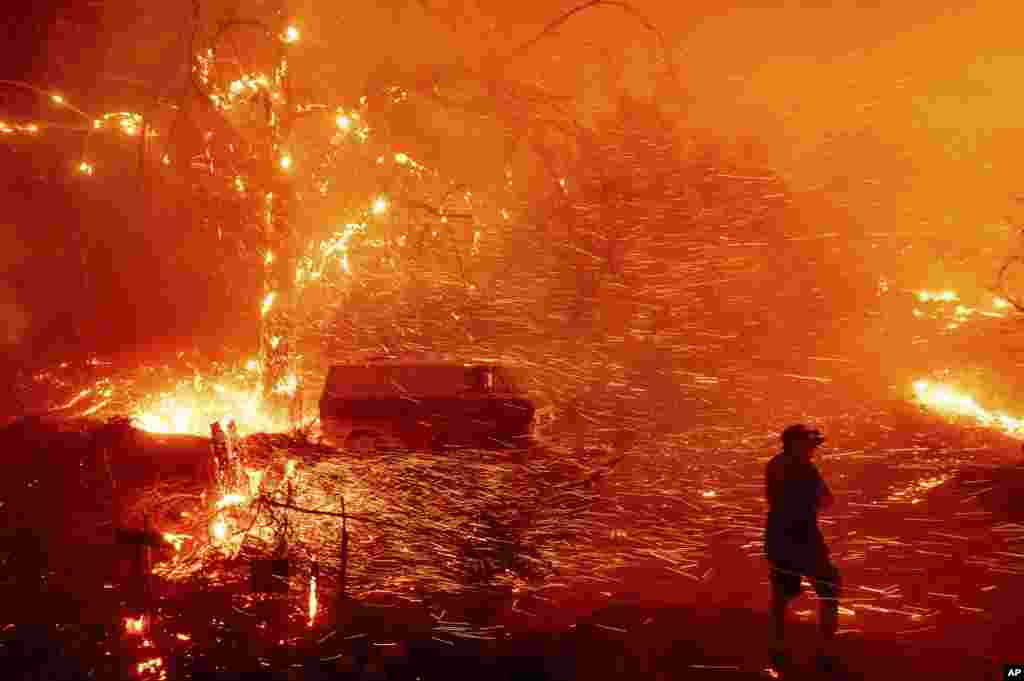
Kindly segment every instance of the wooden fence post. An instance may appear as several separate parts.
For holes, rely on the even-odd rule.
[[[348,548],[347,516],[344,495],[341,499],[342,520],[341,518],[341,543],[340,572],[338,580],[336,603],[338,626],[340,627],[347,613],[348,604],[347,601],[347,577],[349,553]]]

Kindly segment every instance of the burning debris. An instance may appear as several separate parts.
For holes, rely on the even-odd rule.
[[[981,407],[974,398],[950,386],[919,380],[912,385],[916,397],[923,406],[937,411],[941,414],[957,417],[966,417],[972,419],[986,427],[997,428],[1008,435],[1017,439],[1024,439],[1024,421],[1000,412],[994,412]]]
[[[655,108],[631,101],[596,130],[577,130],[562,154],[549,151],[550,192],[532,204],[499,190],[488,196],[461,188],[375,135],[366,98],[356,107],[293,102],[288,55],[315,27],[289,23],[261,32],[282,44],[273,62],[245,72],[212,41],[191,57],[196,89],[224,124],[257,126],[266,149],[226,143],[212,130],[195,130],[200,148],[190,155],[153,141],[160,172],[202,172],[263,232],[257,248],[236,235],[261,275],[250,305],[260,324],[259,356],[228,365],[181,354],[171,364],[124,369],[97,359],[38,370],[24,391],[45,390],[49,426],[28,426],[18,448],[74,450],[73,487],[84,459],[105,520],[126,556],[114,593],[132,608],[115,619],[138,656],[129,672],[148,678],[174,677],[174,663],[194,649],[226,647],[246,632],[263,646],[257,664],[291,665],[275,650],[301,645],[330,662],[343,655],[325,647],[366,637],[345,617],[353,603],[398,603],[422,610],[426,633],[446,647],[456,639],[497,641],[508,621],[541,619],[544,608],[587,596],[606,603],[626,576],[669,585],[669,592],[708,599],[714,583],[754,583],[744,567],[761,563],[760,466],[775,444],[779,424],[833,399],[832,425],[851,445],[828,460],[850,477],[835,483],[849,510],[825,524],[851,574],[846,633],[881,624],[908,635],[937,625],[940,613],[972,618],[993,608],[990,594],[1023,573],[1018,525],[992,519],[1006,471],[968,478],[960,473],[983,454],[915,440],[924,426],[876,405],[849,407],[835,395],[862,379],[862,362],[789,337],[772,356],[766,327],[800,318],[833,319],[822,284],[767,273],[763,248],[782,254],[800,238],[786,234],[790,194],[781,176],[728,161],[713,148],[679,144],[671,124]],[[359,457],[317,444],[311,418],[300,411],[322,378],[299,357],[431,351],[441,348],[460,356],[491,356],[531,371],[530,382],[557,406],[559,437],[527,449],[499,453],[475,450]],[[1020,437],[1021,422],[931,379],[912,384],[918,404]],[[954,290],[919,291],[913,314],[954,330],[977,318],[1003,318],[1008,305],[1002,297],[970,308]],[[142,139],[159,136],[156,122],[123,112],[87,118],[89,128]],[[326,113],[323,164],[289,134],[293,118]],[[202,616],[191,621],[169,596],[192,589],[204,597]],[[38,502],[35,472],[18,481],[17,506],[28,516]],[[18,572],[45,584],[44,556],[24,553]],[[485,604],[465,618],[436,605],[448,598],[478,599]],[[77,164],[83,180],[106,174],[105,164],[91,157]],[[293,220],[298,206],[325,208],[330,220]],[[39,125],[0,124],[4,135],[36,136]],[[948,500],[954,494],[955,509],[937,519],[924,511]],[[380,95],[395,104],[410,94],[397,86]],[[911,442],[892,440],[890,423],[904,427]],[[600,630],[626,636],[630,627],[599,623]],[[339,185],[354,196],[327,203]],[[388,182],[363,182],[379,168]],[[318,228],[299,235],[294,225],[316,223]],[[832,231],[807,239],[837,239]]]
[[[118,618],[120,633],[139,653],[131,673],[174,678],[176,665],[206,644],[203,626],[179,613],[174,594],[224,595],[218,607],[235,619],[215,629],[224,640],[248,622],[276,645],[296,646],[334,634],[316,649],[330,659],[365,631],[338,623],[344,608],[371,603],[390,605],[389,611],[427,609],[430,615],[417,626],[441,645],[500,638],[517,618],[536,624],[555,609],[572,607],[584,594],[615,593],[634,575],[668,585],[678,596],[705,598],[715,578],[733,580],[737,564],[756,563],[760,550],[762,508],[756,481],[761,459],[770,453],[777,438],[771,424],[703,426],[654,439],[623,440],[621,449],[583,450],[553,443],[518,452],[456,451],[440,455],[414,452],[356,457],[293,434],[243,434],[229,422],[213,421],[211,437],[146,433],[125,420],[76,422],[56,419],[21,423],[21,447],[70,448],[88,459],[95,446],[109,454],[93,456],[100,481],[108,464],[125,499],[118,522],[134,530],[126,576],[138,575],[140,564],[153,582],[150,594],[130,597],[137,609]],[[850,449],[824,453],[823,464],[849,473],[836,479],[835,492],[848,499],[848,512],[822,523],[850,575],[850,598],[844,604],[848,630],[922,631],[952,617],[989,613],[993,593],[1023,572],[1013,518],[997,519],[996,500],[1004,472],[977,468],[970,476],[958,475],[980,459],[980,451],[956,451],[918,443],[936,426],[905,410],[886,412],[871,405],[833,418],[836,441],[850,440]],[[445,614],[454,598],[484,603],[475,613]],[[960,557],[959,587],[951,582],[943,565]],[[916,575],[928,574],[933,583],[920,590]],[[135,590],[120,585],[112,591],[124,597]],[[87,410],[88,394],[72,405]],[[913,435],[893,436],[892,424]],[[869,469],[877,487],[866,492]],[[877,483],[882,464],[890,476]],[[148,547],[149,561],[136,559]]]

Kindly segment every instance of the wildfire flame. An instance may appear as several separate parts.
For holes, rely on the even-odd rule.
[[[175,553],[180,552],[185,540],[190,538],[190,535],[165,532],[163,535],[164,540],[175,547]]]
[[[228,527],[227,522],[223,519],[218,518],[213,524],[211,528],[211,533],[217,542],[222,542],[227,539],[228,531]]]
[[[1007,316],[1000,310],[1005,310],[1011,305],[1008,301],[997,296],[992,298],[991,304],[995,311],[981,309],[977,307],[969,307],[959,303],[960,299],[959,294],[953,290],[931,291],[922,290],[916,292],[916,297],[919,302],[931,305],[931,312],[926,312],[917,307],[913,308],[912,312],[915,317],[920,318],[944,319],[948,321],[946,329],[956,329],[974,315],[997,318],[1003,318]],[[947,303],[957,303],[951,310]]]
[[[261,309],[262,315],[265,316],[272,306],[277,293],[271,292],[266,295],[263,302]]]
[[[929,302],[933,301],[942,302],[952,302],[960,299],[955,291],[949,290],[937,291],[939,292],[929,291],[921,291],[917,292],[917,298],[922,302]]]
[[[247,470],[245,471],[249,481],[249,493],[251,497],[255,497],[259,492],[264,472],[256,470]]]
[[[240,494],[232,493],[227,493],[216,503],[216,508],[219,510],[232,506],[244,504],[247,500],[246,497]]]
[[[261,431],[271,432],[285,429],[288,425],[283,415],[272,415],[264,401],[259,362],[253,358],[243,368],[208,380],[199,375],[178,382],[170,391],[144,397],[131,414],[136,426],[148,432],[165,434],[174,433],[209,436],[211,422],[219,422],[226,427],[229,421],[235,421],[242,434]],[[293,395],[298,388],[298,378],[290,373],[279,382],[276,391],[282,394]],[[80,394],[73,402],[85,396]]]
[[[138,675],[142,675],[148,673],[152,673],[161,672],[161,679],[165,676],[162,671],[163,663],[162,658],[154,658],[138,663],[137,668]]]
[[[997,428],[1018,439],[1024,439],[1024,420],[1018,419],[1001,412],[994,412],[981,407],[973,397],[946,385],[932,383],[925,380],[919,380],[912,385],[917,400],[923,405],[933,410],[947,415],[968,417],[974,419],[986,427]]]

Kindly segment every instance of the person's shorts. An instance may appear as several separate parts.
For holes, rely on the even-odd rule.
[[[840,575],[837,569],[825,556],[820,559],[808,562],[784,561],[772,561],[770,576],[773,587],[779,590],[788,598],[794,598],[802,592],[802,577],[806,577],[813,584],[815,591],[819,598],[826,598],[835,599],[839,597],[841,589]]]

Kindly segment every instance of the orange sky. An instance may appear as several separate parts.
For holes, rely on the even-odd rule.
[[[1024,61],[1018,35],[1024,11],[1013,3],[989,3],[980,8],[945,10],[929,2],[873,3],[730,3],[732,8],[706,12],[678,7],[691,4],[648,0],[634,4],[652,17],[670,42],[690,99],[689,117],[697,125],[727,133],[753,134],[767,146],[773,163],[797,191],[823,189],[827,201],[850,212],[860,232],[905,232],[929,234],[953,247],[992,248],[995,255],[972,263],[980,279],[988,279],[998,258],[1016,243],[1008,221],[1024,219],[1012,196],[1024,192],[1017,168],[1024,142],[1020,127],[1020,75]],[[623,12],[604,7],[564,29],[566,43],[607,38],[609,45],[622,45],[632,58],[625,83],[639,94],[650,91],[651,60],[657,54],[656,43]],[[943,278],[948,272],[931,264],[919,263],[921,270]],[[536,51],[558,51],[556,40]]]
[[[830,204],[852,215],[855,233],[902,232],[931,234],[947,244],[1005,252],[1014,244],[1008,219],[1024,219],[1011,197],[1021,189],[1016,166],[1024,140],[1017,127],[1019,77],[1024,61],[1018,34],[1024,12],[1014,3],[989,3],[960,10],[937,9],[932,2],[682,2],[675,0],[636,0],[633,4],[664,33],[686,90],[686,97],[659,91],[665,109],[724,134],[751,134],[765,144],[772,163],[798,192],[817,192],[814,202]],[[576,0],[394,0],[376,3],[340,3],[306,0],[288,4],[322,73],[311,86],[354,94],[376,73],[419,71],[425,65],[456,62],[475,68],[521,43],[561,12],[580,3]],[[621,86],[638,95],[651,95],[662,52],[652,34],[619,7],[598,7],[576,17],[509,67],[514,78],[543,81],[559,91],[575,95],[583,113],[606,104],[613,88]],[[172,61],[182,32],[167,27],[183,26],[191,3],[148,5],[144,14],[108,10],[105,33],[97,42],[107,44],[104,72],[140,76]],[[234,2],[203,2],[210,16]],[[981,274],[990,276],[992,258]]]
[[[1006,217],[1016,217],[1010,195],[1021,190],[1016,165],[1024,137],[1018,130],[1019,78],[1024,61],[1018,34],[1024,12],[1014,3],[989,3],[960,10],[942,9],[932,2],[712,3],[685,3],[674,0],[638,0],[633,4],[663,30],[690,96],[690,115],[694,123],[724,132],[753,133],[768,146],[776,167],[788,176],[796,190],[824,188],[837,205],[847,207],[866,232],[920,231],[978,246],[1004,249],[1009,244]],[[659,54],[657,43],[630,15],[613,6],[593,9],[567,23],[557,37],[536,46],[530,57],[512,67],[519,77],[543,77],[563,88],[573,80],[584,106],[602,103],[607,88],[586,82],[600,72],[598,61],[623,55],[624,85],[639,95],[650,93]],[[459,44],[470,46],[471,57],[520,43],[545,22],[578,2],[519,2],[451,0],[427,3],[453,20]],[[415,47],[418,28],[409,28],[397,59],[424,59],[422,48]],[[407,9],[403,22],[419,28],[415,10]],[[444,54],[444,41],[433,51]],[[671,110],[680,102],[664,102]]]

